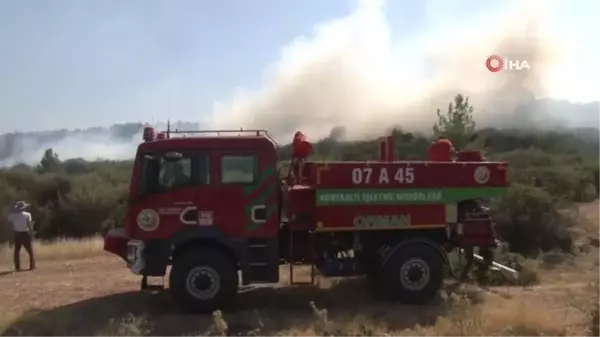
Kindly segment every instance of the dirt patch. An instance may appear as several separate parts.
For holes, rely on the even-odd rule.
[[[240,293],[236,311],[223,313],[231,335],[583,335],[598,334],[598,248],[591,246],[588,252],[558,262],[551,269],[539,271],[541,284],[531,287],[482,287],[465,284],[449,284],[438,298],[428,305],[407,306],[374,299],[369,292],[367,283],[361,278],[341,280],[322,279],[317,287],[290,287],[287,267],[282,268],[280,286],[248,289]],[[98,239],[79,244],[74,241],[36,247],[40,257],[37,271],[14,273],[10,271],[10,251],[3,250],[0,261],[0,331],[5,335],[202,335],[216,333],[211,316],[182,314],[166,293],[139,292],[139,278],[131,274],[117,257],[102,252]],[[598,232],[598,202],[583,205],[581,213],[589,220],[582,223],[580,230],[587,235]],[[315,314],[308,304],[313,300],[319,309],[327,309],[325,316]]]
[[[2,312],[9,313],[12,319],[5,318],[5,334],[30,335],[66,334],[71,335],[91,335],[118,330],[129,325],[128,331],[139,329],[140,334],[167,335],[186,335],[210,330],[212,322],[209,316],[181,314],[166,293],[138,292],[139,279],[129,273],[121,262],[111,257],[49,263],[34,271],[8,274],[0,279],[0,293]],[[414,308],[373,302],[362,279],[356,279],[343,282],[323,282],[322,287],[267,287],[241,292],[236,311],[226,315],[231,331],[246,332],[251,331],[263,325],[266,331],[304,331],[316,321],[307,302],[314,300],[318,306],[328,308],[332,320],[345,322],[352,317],[364,316],[371,326],[376,323],[390,329],[402,329],[419,324],[434,324],[438,316],[447,314],[447,304],[441,300],[428,306]],[[132,324],[140,327],[133,330]],[[105,277],[109,271],[111,278]]]
[[[440,297],[430,304],[422,306],[397,305],[373,299],[363,278],[322,282],[319,287],[265,287],[241,292],[235,312],[223,313],[231,334],[301,335],[312,334],[357,335],[382,335],[387,334],[432,335],[530,334],[530,333],[555,335],[584,334],[590,329],[588,300],[591,291],[583,286],[566,289],[559,285],[554,288],[497,288],[493,291],[508,293],[512,296],[499,296],[474,286],[462,285],[447,287]],[[94,258],[41,263],[38,270],[30,272],[9,273],[0,277],[0,311],[4,313],[1,323],[4,335],[174,335],[209,334],[214,332],[211,316],[182,314],[171,301],[167,293],[138,292],[139,279],[126,270],[123,262],[112,256],[99,256]],[[308,304],[312,299],[318,308],[327,308],[326,322],[315,315]],[[282,278],[287,277],[287,268],[282,268]]]

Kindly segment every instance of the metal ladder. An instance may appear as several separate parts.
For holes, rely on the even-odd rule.
[[[314,285],[316,276],[314,263],[315,259],[315,255],[314,251],[315,241],[314,228],[307,228],[307,226],[300,226],[289,223],[289,277],[291,285]],[[305,262],[295,260],[294,239],[294,232],[301,232],[308,232],[309,238],[309,243],[308,241],[309,248],[308,261],[303,261]],[[310,266],[310,281],[296,281],[294,278],[294,266],[298,266],[307,265],[308,263]]]

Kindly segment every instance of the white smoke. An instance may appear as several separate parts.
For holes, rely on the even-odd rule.
[[[394,40],[384,16],[385,2],[362,0],[349,16],[316,25],[312,35],[299,37],[283,48],[277,62],[265,70],[264,82],[259,90],[242,90],[229,100],[215,103],[209,128],[266,128],[281,142],[288,142],[295,131],[301,130],[314,140],[327,136],[333,131],[351,139],[379,136],[394,125],[409,131],[428,132],[435,121],[437,108],[444,110],[457,93],[467,94],[475,108],[475,119],[479,127],[496,126],[542,127],[597,125],[597,102],[592,106],[595,116],[577,115],[561,110],[564,104],[533,104],[537,98],[573,99],[572,94],[596,89],[597,77],[589,76],[585,79],[568,77],[566,65],[576,63],[578,59],[567,53],[571,48],[561,37],[549,32],[545,17],[545,2],[529,2],[506,11],[496,11],[476,16],[465,13],[457,20],[446,22],[439,33]],[[38,163],[45,149],[52,148],[63,159],[77,157],[88,159],[124,159],[133,157],[142,136],[137,135],[130,141],[117,140],[107,133],[92,136],[70,135],[60,140],[41,144],[34,139],[23,139],[14,144],[11,159],[0,162],[0,166],[23,162]],[[531,67],[530,71],[491,73],[485,67],[485,59],[493,54],[516,60],[526,60]],[[428,14],[434,18],[448,19],[448,14],[433,6]],[[597,100],[598,95],[586,95]],[[521,109],[525,114],[514,114]]]
[[[151,126],[158,132],[166,130],[169,124],[162,122],[140,124],[136,123],[113,125],[114,130],[97,127],[88,130],[45,132],[40,134],[34,133],[21,133],[14,135],[0,135],[0,168],[23,163],[33,165],[39,163],[46,150],[50,148],[59,155],[60,160],[76,158],[82,158],[88,160],[125,160],[132,159],[135,155],[137,148],[142,141],[143,135],[142,126]],[[198,123],[180,121],[175,121],[170,123],[171,130],[197,130],[202,128]]]
[[[457,93],[467,94],[475,107],[478,126],[511,126],[525,122],[539,124],[545,121],[539,119],[515,120],[514,111],[520,106],[530,104],[536,98],[549,96],[549,89],[557,87],[549,81],[561,62],[564,49],[555,37],[547,35],[544,29],[544,3],[529,3],[504,13],[497,12],[472,19],[467,15],[461,17],[462,23],[452,27],[445,35],[426,40],[413,40],[394,43],[384,16],[383,1],[360,1],[356,10],[346,17],[316,26],[312,37],[299,37],[283,49],[279,61],[267,71],[262,89],[252,92],[247,91],[238,93],[228,102],[215,103],[212,121],[213,128],[229,127],[266,128],[281,141],[288,141],[295,130],[301,130],[314,139],[326,137],[335,126],[344,126],[350,139],[376,136],[396,125],[410,131],[429,131],[436,118],[435,110],[444,109]],[[526,60],[531,67],[530,71],[492,73],[485,68],[485,61],[492,53],[516,60]],[[498,33],[499,27],[507,27]]]
[[[134,158],[136,149],[142,138],[141,134],[134,136],[132,141],[126,141],[117,139],[107,132],[93,134],[79,134],[71,135],[51,141],[41,142],[33,136],[26,136],[17,139],[10,150],[12,154],[9,158],[0,161],[0,167],[12,166],[18,164],[23,163],[31,165],[39,163],[47,148],[52,148],[54,152],[58,154],[61,160],[73,158],[83,158],[87,160],[124,160]]]

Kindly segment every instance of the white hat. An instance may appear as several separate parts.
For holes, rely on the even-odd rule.
[[[16,210],[21,211],[31,205],[24,201],[17,201],[16,203],[15,201],[14,208]]]

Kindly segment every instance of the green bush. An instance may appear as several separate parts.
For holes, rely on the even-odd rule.
[[[492,159],[506,161],[510,164],[510,181],[542,187],[549,191],[554,197],[577,201],[589,201],[598,195],[599,180],[598,159],[586,158],[578,154],[551,154],[535,148],[519,149],[493,155]],[[591,188],[597,189],[592,193]]]
[[[591,178],[592,185],[595,189],[596,193],[596,195],[600,194],[600,172],[599,163],[597,160],[592,163],[590,163],[584,166],[584,168],[586,172]]]
[[[66,161],[64,166],[54,166],[52,173],[37,173],[32,168],[26,169],[22,165],[14,169],[0,170],[0,217],[0,243],[10,239],[10,228],[6,222],[1,220],[6,218],[14,201],[19,199],[28,201],[32,204],[30,210],[34,219],[36,235],[41,238],[70,237],[84,237],[100,233],[105,227],[122,224],[131,167],[131,162],[122,163],[118,162],[83,162],[79,160],[75,162]]]
[[[560,212],[559,205],[549,192],[539,187],[517,183],[512,185],[506,194],[494,202],[492,206],[499,234],[502,239],[509,243],[511,251],[518,252],[525,255],[535,255],[540,251],[546,251],[557,248],[566,251],[571,251],[573,244],[569,229],[572,220],[566,215]]]
[[[584,159],[581,155],[575,154],[570,154],[562,153],[558,154],[545,152],[539,149],[531,147],[533,148],[521,149],[515,149],[511,151],[496,153],[492,158],[508,162],[513,169],[517,169],[537,167],[544,167],[558,165],[580,165],[584,163]]]

